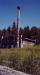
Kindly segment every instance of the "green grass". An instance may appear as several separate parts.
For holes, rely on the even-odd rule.
[[[8,66],[13,68],[19,70],[26,72],[31,73],[31,70],[34,65],[35,67],[36,62],[40,59],[40,46],[36,46],[28,48],[24,48],[20,49],[22,48],[18,48],[6,49],[0,49],[0,64],[4,65],[6,65],[4,64],[3,64],[3,60],[13,62],[8,64],[7,62],[6,66],[7,64]]]

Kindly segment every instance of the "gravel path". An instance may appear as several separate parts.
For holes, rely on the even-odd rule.
[[[29,75],[31,74],[22,73],[24,72],[17,71],[5,66],[1,66],[0,64],[0,75]]]

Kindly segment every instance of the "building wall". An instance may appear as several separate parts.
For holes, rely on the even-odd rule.
[[[26,47],[31,47],[35,45],[35,43],[27,41],[23,41],[23,48]]]

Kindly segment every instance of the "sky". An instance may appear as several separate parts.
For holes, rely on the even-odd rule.
[[[20,26],[23,27],[27,26],[32,27],[33,26],[40,27],[40,0],[0,0],[0,29],[6,28],[10,26],[12,26],[13,21],[15,21],[16,23],[17,17],[17,11],[16,7],[19,5],[21,9],[19,10],[21,11],[20,18]]]

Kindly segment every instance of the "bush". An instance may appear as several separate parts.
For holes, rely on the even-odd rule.
[[[40,59],[37,59],[35,63],[36,63],[32,68],[32,75],[40,75]]]

